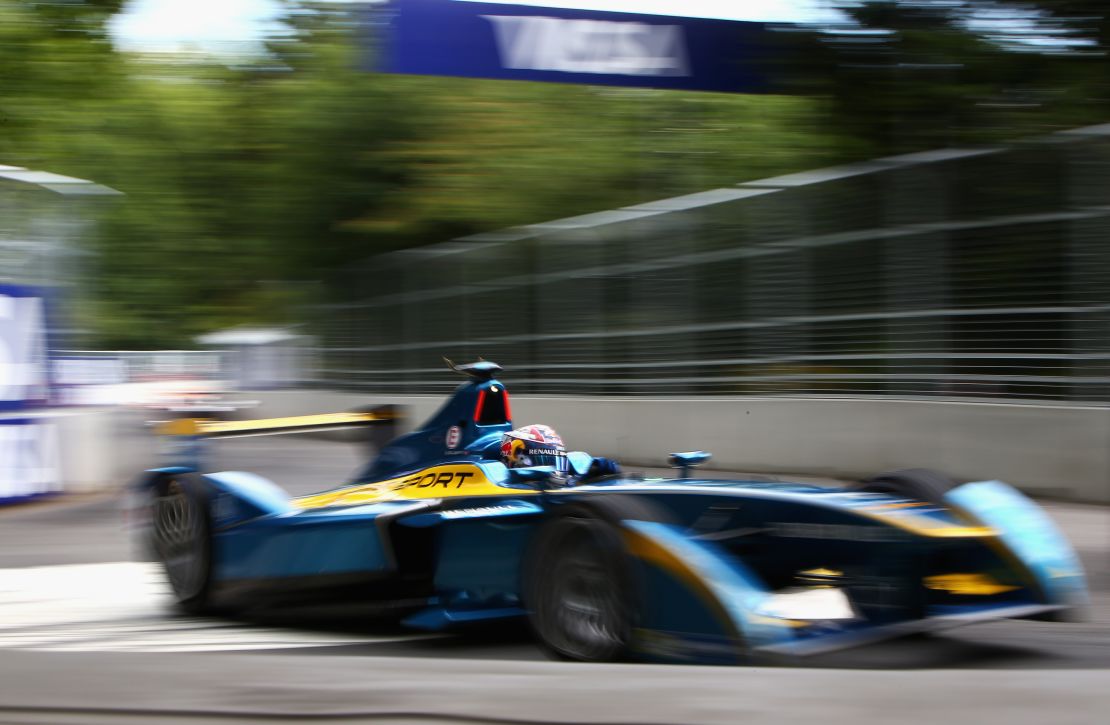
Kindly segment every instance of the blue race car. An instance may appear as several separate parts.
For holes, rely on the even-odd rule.
[[[182,465],[148,471],[138,481],[153,551],[163,564],[177,601],[190,612],[246,603],[291,601],[309,595],[329,601],[356,600],[394,608],[411,628],[441,631],[497,620],[527,619],[543,647],[560,657],[591,662],[627,659],[724,663],[749,662],[763,654],[810,654],[925,630],[1005,618],[1063,618],[1083,610],[1088,598],[1083,571],[1071,547],[1038,505],[998,480],[956,484],[939,474],[918,469],[885,474],[848,489],[793,483],[695,478],[692,469],[710,456],[702,452],[671,454],[677,477],[654,479],[622,474],[614,462],[564,450],[559,435],[542,425],[513,429],[508,394],[492,362],[454,366],[468,377],[434,416],[416,431],[394,438],[348,485],[294,499],[268,480],[245,472],[203,472],[199,454],[205,438],[366,425],[387,435],[398,412],[387,406],[360,413],[235,422],[182,419],[166,425],[177,444]]]

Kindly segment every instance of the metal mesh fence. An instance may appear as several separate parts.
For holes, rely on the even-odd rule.
[[[72,328],[72,318],[62,312],[65,306],[80,297],[78,268],[84,255],[78,242],[95,217],[96,207],[121,194],[116,190],[82,179],[0,164],[0,282],[33,286],[47,292],[52,301],[51,344],[68,344],[81,339],[83,332]]]
[[[623,395],[843,395],[930,396],[1110,402],[1110,126],[1071,131],[1002,148],[936,151],[792,175],[371,258],[338,281],[346,302],[313,308],[312,317],[322,344],[315,380],[323,384],[392,392],[439,392],[457,382],[443,369],[441,356],[463,361],[483,356],[507,367],[516,392]]]

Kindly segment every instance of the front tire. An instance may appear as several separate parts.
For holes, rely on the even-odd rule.
[[[526,593],[530,624],[543,646],[557,658],[593,662],[606,662],[624,659],[628,653],[633,629],[632,590],[626,557],[619,529],[587,509],[575,507],[545,523],[538,532],[529,561],[530,572]]]
[[[203,482],[198,476],[186,474],[163,478],[155,483],[152,490],[154,497],[152,505],[152,545],[157,558],[161,563],[179,606],[189,613],[201,613],[207,609],[210,591],[212,554],[211,525],[208,501]]]

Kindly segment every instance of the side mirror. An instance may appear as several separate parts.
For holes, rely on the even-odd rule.
[[[585,476],[589,471],[593,462],[593,456],[583,451],[570,451],[567,455],[569,469],[574,475],[581,476]]]
[[[680,469],[680,478],[688,478],[691,470],[695,467],[704,463],[712,458],[712,454],[705,451],[694,451],[692,452],[679,452],[673,453],[669,456],[668,460],[671,467]]]
[[[512,468],[508,469],[509,475],[508,481],[512,484],[524,485],[533,488],[541,488],[556,475],[556,471],[554,467],[548,466],[534,466],[532,467]]]

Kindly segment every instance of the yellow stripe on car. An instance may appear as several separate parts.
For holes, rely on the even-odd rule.
[[[478,496],[509,495],[515,496],[534,495],[537,491],[507,489],[491,481],[479,466],[471,463],[432,466],[408,475],[370,483],[351,486],[296,499],[292,502],[301,509],[311,509],[335,506],[347,506],[397,500],[412,500]]]

